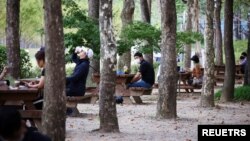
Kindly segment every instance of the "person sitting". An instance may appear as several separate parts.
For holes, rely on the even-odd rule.
[[[247,53],[246,52],[242,52],[240,57],[240,61],[239,64],[241,67],[241,73],[243,73],[244,74],[247,62]]]
[[[8,71],[7,67],[4,67],[4,68],[0,75],[0,80],[3,80],[6,75],[7,75]]]
[[[31,127],[29,127],[26,125],[24,120],[22,120],[21,114],[16,109],[4,108],[0,108],[0,141],[50,141],[52,140],[48,137],[39,132],[38,132],[37,128]]]
[[[134,54],[134,58],[139,65],[140,63],[140,67],[139,70],[136,74],[132,80],[130,84],[128,84],[128,88],[131,87],[139,87],[150,88],[154,85],[155,81],[155,74],[153,66],[151,64],[144,60],[142,53],[138,52],[137,52]]]
[[[86,82],[89,70],[90,63],[89,59],[93,57],[93,50],[85,47],[76,47],[75,51],[72,56],[72,61],[77,64],[76,65],[75,67],[72,75],[66,78],[66,95],[69,96],[82,96],[85,94]]]
[[[41,72],[41,76],[38,83],[36,82],[28,82],[30,83],[25,82],[27,87],[32,88],[38,88],[40,91],[40,93],[38,97],[33,103],[37,109],[42,109],[43,105],[43,91],[45,80],[45,51],[43,50],[39,50],[35,55],[35,56],[37,63],[37,64],[42,71]]]
[[[202,84],[203,75],[201,70],[201,66],[199,62],[199,57],[197,55],[193,55],[195,56],[192,56],[191,60],[192,60],[194,64],[194,68],[192,70],[192,77],[188,82],[188,84],[192,85],[197,86]]]

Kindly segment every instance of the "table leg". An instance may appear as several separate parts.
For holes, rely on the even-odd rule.
[[[139,96],[133,96],[133,98],[137,104],[142,104],[143,103],[141,97]]]

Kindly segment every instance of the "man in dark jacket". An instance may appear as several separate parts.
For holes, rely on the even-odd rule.
[[[77,47],[75,50],[75,52],[72,57],[73,62],[77,64],[76,65],[73,74],[69,77],[66,78],[66,83],[67,87],[66,88],[66,92],[67,96],[82,96],[85,94],[86,82],[89,70],[89,57],[90,59],[93,55],[93,51],[91,49],[84,47]]]

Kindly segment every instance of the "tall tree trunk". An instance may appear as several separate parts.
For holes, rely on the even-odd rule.
[[[116,109],[116,105],[114,95],[115,95],[116,77],[116,60],[117,50],[113,31],[112,22],[112,0],[100,0],[100,18],[99,22],[100,26],[100,31],[101,51],[101,55],[102,65],[100,85],[100,99],[99,103],[100,129],[101,132],[119,132],[119,128]]]
[[[199,0],[194,0],[193,11],[193,31],[196,32],[200,32],[199,23],[199,15],[200,11]],[[201,49],[201,45],[200,41],[197,41],[195,44],[195,53],[199,55],[200,61],[202,64],[203,60]]]
[[[61,4],[61,0],[44,0],[45,20],[45,25],[46,47],[46,51],[45,49],[46,57],[46,63],[45,86],[43,115],[42,118],[43,132],[49,136],[54,141],[61,141],[65,140],[65,133],[66,135],[65,128],[66,115],[65,86],[65,58],[64,49],[65,51],[64,44],[62,15]]]
[[[123,9],[121,14],[122,24],[122,28],[124,28],[129,24],[133,22],[133,18],[135,6],[134,0],[124,0],[123,5]],[[118,63],[118,69],[121,70],[123,69],[123,66],[127,66],[130,72],[131,68],[131,51],[129,50],[130,51],[126,52],[120,56]]]
[[[20,18],[19,20],[20,6],[20,0],[7,0],[6,5],[7,3],[6,9],[7,7],[6,16],[6,21],[7,25],[6,30],[6,38],[7,52],[8,64],[10,68],[10,75],[14,78],[16,79],[20,77],[21,71],[21,67],[20,69],[21,64],[20,59],[20,41],[19,30],[19,26]]]
[[[205,36],[206,34],[205,43],[205,60],[204,71],[203,84],[201,96],[201,100],[200,102],[201,106],[206,107],[213,107],[214,105],[214,49],[213,45],[214,33],[213,25],[214,7],[214,1],[210,0],[206,0],[206,19]]]
[[[187,17],[186,30],[187,32],[191,32],[192,30],[192,24],[193,20],[192,22],[193,12],[193,6],[194,0],[188,0],[187,3]],[[189,44],[190,45],[185,45],[184,48],[184,68],[190,68],[191,66],[191,59],[190,61],[191,55],[191,47],[193,47]]]
[[[245,70],[244,79],[244,85],[250,85],[250,11],[249,9],[248,16],[248,41],[247,56],[247,62]]]
[[[150,9],[151,1],[149,6],[149,2],[148,1],[150,0],[140,0],[141,12],[142,21],[146,23],[149,23],[150,25],[151,21],[151,7]],[[144,59],[151,64],[153,64],[153,48],[152,51],[144,55]]]
[[[224,81],[223,90],[221,98],[221,102],[222,100],[224,102],[233,100],[234,96],[235,75],[235,60],[233,44],[233,0],[226,0],[225,3],[224,8],[225,6],[225,12],[224,10],[225,16],[224,14],[225,19],[224,37],[225,57],[225,77]]]
[[[237,12],[235,12],[234,24],[235,32],[235,37],[237,40],[241,40],[241,9],[239,8],[238,7]]]
[[[99,4],[100,4],[99,0],[88,0],[88,16],[94,20],[95,20],[97,25],[99,24]],[[90,64],[91,68],[89,70],[88,81],[89,83],[92,79],[90,78],[92,78],[92,74],[95,73],[99,73],[100,71],[100,59],[96,58],[94,58],[90,60]]]
[[[221,15],[220,17],[221,9],[221,4],[222,4],[221,0],[216,0],[215,3],[215,10],[214,14],[215,20],[215,64],[218,65],[223,65],[223,57],[222,40],[221,23]]]
[[[176,58],[176,23],[177,25],[176,18],[176,10],[175,1],[173,0],[161,0],[161,12],[162,10],[161,17],[162,21],[161,22],[162,35],[161,48],[162,59],[161,60],[161,73],[159,82],[159,96],[157,106],[157,112],[156,117],[159,118],[176,118],[177,116],[176,106],[177,78],[177,73],[176,69],[177,65]]]

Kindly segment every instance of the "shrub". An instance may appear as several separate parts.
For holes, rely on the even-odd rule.
[[[28,52],[23,49],[22,48],[20,53],[21,57],[21,76],[20,76],[21,78],[30,77],[32,75],[32,71],[31,70],[32,66],[30,60],[30,58]],[[0,45],[0,70],[4,69],[3,68],[7,63],[7,56],[6,47]]]
[[[235,88],[234,93],[234,100],[240,101],[245,100],[250,101],[250,86],[243,86]],[[215,99],[218,100],[220,99],[222,92],[221,90],[216,93],[215,94]]]

